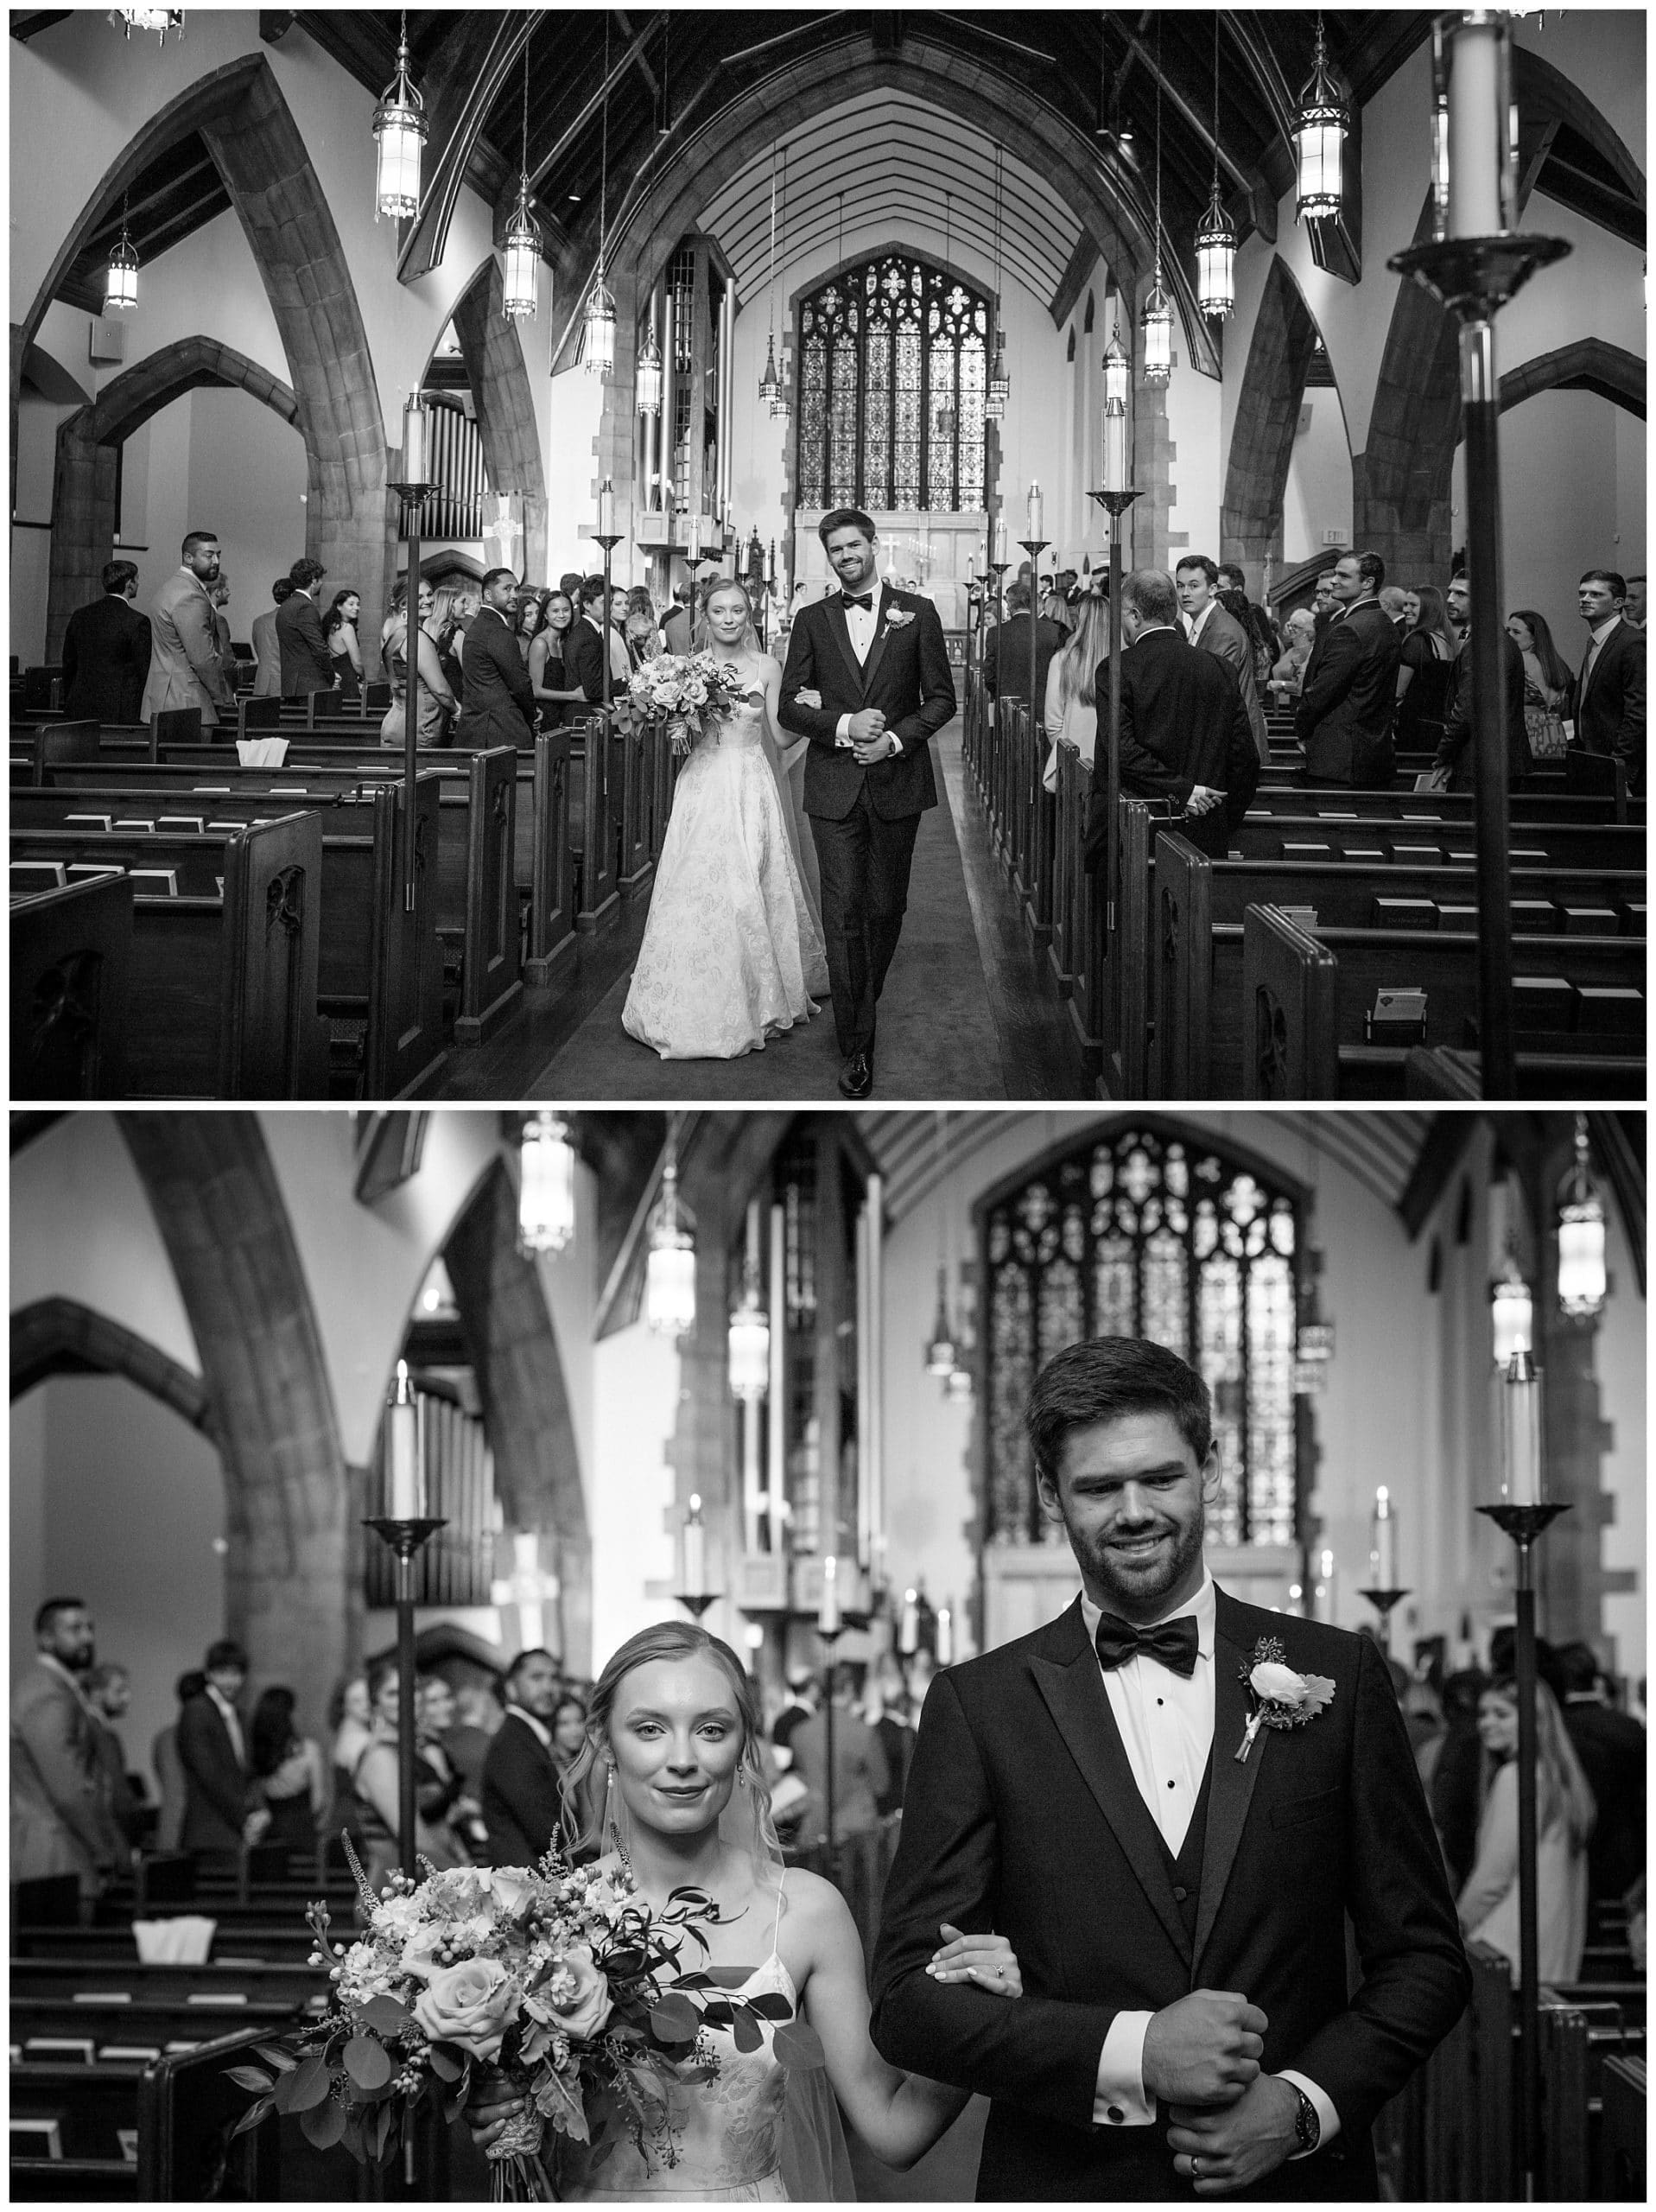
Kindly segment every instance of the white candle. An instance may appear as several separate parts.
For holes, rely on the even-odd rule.
[[[1124,410],[1107,409],[1104,420],[1105,446],[1104,489],[1112,493],[1127,489],[1126,416]]]
[[[1027,542],[1033,543],[1043,540],[1044,502],[1038,481],[1031,481],[1027,504]]]
[[[396,1392],[388,1412],[390,1432],[390,1518],[412,1519],[422,1517],[418,1444],[418,1409],[406,1362],[398,1360]]]
[[[602,482],[599,495],[599,516],[598,534],[601,537],[614,535],[614,495],[612,480],[606,477]]]
[[[1371,1547],[1370,1558],[1371,1587],[1382,1590],[1397,1589],[1396,1517],[1386,1485],[1377,1489],[1371,1525]]]
[[[1314,1614],[1318,1621],[1330,1624],[1335,1624],[1336,1614],[1335,1579],[1336,1573],[1335,1556],[1331,1549],[1325,1548],[1319,1555],[1319,1573],[1314,1592]]]
[[[405,405],[403,418],[403,444],[402,460],[403,480],[407,483],[423,483],[427,481],[427,448],[426,439],[428,418],[418,391],[410,395]]]
[[[905,1591],[898,1635],[898,1649],[904,1655],[910,1655],[917,1649],[918,1643],[918,1623],[917,1592],[913,1587]]]
[[[1501,27],[1492,13],[1478,10],[1467,14],[1455,32],[1450,54],[1448,92],[1449,180],[1448,230],[1450,237],[1482,237],[1501,231],[1500,185],[1504,121],[1499,102]]]
[[[837,1577],[837,1558],[830,1554],[823,1559],[822,1594],[819,1607],[818,1625],[819,1632],[825,1636],[835,1635],[841,1630],[841,1621]]]
[[[997,564],[1008,565],[1008,531],[1006,520],[1003,515],[996,518],[993,529],[993,560]]]
[[[687,1596],[700,1596],[706,1592],[705,1531],[701,1517],[701,1499],[699,1495],[692,1495],[688,1515],[682,1529],[682,1590]]]
[[[1542,1498],[1539,1384],[1532,1357],[1526,1351],[1514,1352],[1503,1382],[1503,1497],[1507,1503],[1526,1505],[1539,1503]]]
[[[939,1667],[947,1667],[954,1662],[952,1609],[946,1605],[939,1609],[936,1618],[936,1661]]]

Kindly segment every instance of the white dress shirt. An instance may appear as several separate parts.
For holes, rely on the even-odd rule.
[[[241,1719],[234,1706],[209,1681],[206,1685],[207,1694],[214,1703],[227,1729],[238,1764],[245,1770],[246,1760]]]
[[[1196,1595],[1158,1618],[1165,1620],[1190,1613],[1197,1624],[1197,1658],[1189,1681],[1147,1655],[1137,1655],[1115,1669],[1100,1669],[1112,1711],[1137,1787],[1170,1852],[1176,1857],[1185,1839],[1209,1761],[1214,1732],[1215,1598],[1212,1577],[1206,1572]],[[1141,2059],[1152,2012],[1123,2010],[1113,2020],[1101,2055],[1093,2117],[1095,2126],[1146,2126],[1157,2120],[1157,2099],[1145,2089]],[[1284,2069],[1278,2076],[1304,2090],[1317,2112],[1321,2148],[1340,2130],[1339,2116],[1325,2093],[1304,2075]],[[1081,1607],[1088,1640],[1094,1643],[1101,1610],[1083,1593]]]
[[[1202,630],[1217,601],[1211,597],[1200,614],[1195,618],[1186,615],[1183,619],[1187,639],[1193,645],[1198,643]]]
[[[860,667],[866,665],[884,611],[882,601],[885,588],[878,575],[871,580],[870,590],[872,603],[868,609],[849,606],[842,607],[850,644]],[[851,715],[847,713],[841,716],[836,726],[836,746],[849,748],[854,744],[850,734]],[[895,754],[902,753],[902,746],[894,731],[888,728],[884,734],[891,738]]]

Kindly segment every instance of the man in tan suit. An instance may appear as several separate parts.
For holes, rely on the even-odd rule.
[[[101,1786],[94,1723],[79,1687],[94,1658],[93,1622],[82,1599],[61,1596],[47,1601],[35,1616],[37,1660],[13,1688],[10,1719],[10,1882],[16,1883],[73,1872],[79,1877],[83,1897],[95,1897],[110,1870],[126,1854]]]
[[[217,726],[222,715],[233,719],[233,699],[223,668],[212,591],[219,575],[220,549],[214,533],[192,531],[183,540],[181,565],[161,588],[151,609],[151,659],[142,708],[143,720],[168,709],[199,708],[204,728]]]
[[[1269,746],[1266,721],[1258,694],[1251,641],[1242,626],[1217,601],[1219,568],[1204,555],[1189,555],[1179,560],[1175,574],[1183,630],[1189,641],[1220,658],[1232,671],[1238,683],[1253,741],[1262,763],[1269,762]]]

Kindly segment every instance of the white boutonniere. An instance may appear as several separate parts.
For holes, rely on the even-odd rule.
[[[888,612],[885,620],[885,627],[888,632],[908,626],[915,619],[914,612],[893,607]]]
[[[1298,1673],[1287,1665],[1283,1644],[1276,1638],[1259,1638],[1251,1663],[1238,1671],[1248,1691],[1253,1711],[1234,1758],[1245,1764],[1260,1726],[1285,1730],[1304,1726],[1330,1703],[1336,1689],[1333,1679]]]

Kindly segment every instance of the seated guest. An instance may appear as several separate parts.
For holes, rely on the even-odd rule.
[[[1587,752],[1621,761],[1631,794],[1642,794],[1645,764],[1646,641],[1644,632],[1625,620],[1627,586],[1620,573],[1596,569],[1584,573],[1578,587],[1578,608],[1590,639],[1576,691],[1576,742]]]
[[[982,682],[990,697],[1026,702],[1031,696],[1031,593],[1028,585],[1019,581],[1006,591],[1006,618],[989,632],[983,644]],[[1034,626],[1034,699],[1044,702],[1050,666],[1054,655],[1062,650],[1068,638],[1064,628],[1049,618],[1038,616]]]
[[[333,667],[335,682],[344,702],[356,702],[361,697],[363,667],[357,626],[360,607],[360,595],[353,587],[337,592],[325,620],[324,628]]]
[[[1452,791],[1470,789],[1475,780],[1478,755],[1474,736],[1474,694],[1471,601],[1469,581],[1463,574],[1452,579],[1445,596],[1451,618],[1467,622],[1468,632],[1453,664],[1444,714],[1443,733],[1434,760],[1433,773],[1435,786]],[[1513,639],[1503,629],[1499,641],[1505,666],[1506,713],[1506,745],[1509,786],[1517,787],[1526,777],[1532,766],[1526,726],[1522,659]]]
[[[145,1826],[139,1793],[134,1789],[117,1724],[130,1709],[131,1693],[128,1670],[114,1662],[101,1662],[90,1669],[86,1684],[87,1701],[93,1722],[97,1751],[105,1801],[111,1816],[130,1847],[137,1846]]]
[[[1044,788],[1056,791],[1059,745],[1072,746],[1089,768],[1094,762],[1101,695],[1107,707],[1107,690],[1099,693],[1101,681],[1107,686],[1109,618],[1107,601],[1098,594],[1086,594],[1078,603],[1075,625],[1062,651],[1054,656],[1048,672],[1043,726],[1050,745],[1044,771]]]
[[[572,715],[573,704],[584,697],[581,686],[570,679],[566,666],[566,652],[576,620],[574,601],[561,588],[548,594],[544,624],[531,641],[528,665],[531,689],[540,711],[540,728],[554,729]]]
[[[251,642],[257,666],[253,695],[256,698],[281,697],[281,652],[276,626],[277,611],[295,589],[289,577],[276,579],[271,587],[272,607],[256,617],[251,626]]]
[[[221,551],[215,533],[194,530],[183,539],[181,567],[161,587],[151,607],[151,647],[149,673],[140,708],[140,720],[149,721],[159,712],[193,708],[200,711],[204,728],[216,727],[222,716],[234,719],[233,698],[225,677],[210,588],[219,572]]]
[[[482,582],[482,604],[467,632],[462,652],[463,700],[455,733],[456,744],[478,750],[500,746],[528,747],[533,741],[536,709],[528,671],[516,641],[514,620],[519,584],[512,570],[500,567],[488,571]]]
[[[286,1845],[296,1853],[312,1857],[315,1850],[318,1822],[328,1801],[329,1789],[320,1748],[313,1739],[301,1736],[295,1724],[296,1700],[292,1690],[275,1685],[263,1692],[254,1712],[251,1732],[251,1769],[260,1802],[271,1817],[263,1840]]]
[[[162,1852],[179,1851],[187,1804],[187,1784],[177,1743],[176,1721],[157,1732],[151,1746],[151,1764],[157,1783],[158,1812],[155,1846]],[[200,1669],[185,1671],[176,1681],[174,1696],[181,1710],[190,1699],[199,1695],[205,1688],[206,1675]]]
[[[1574,1641],[1561,1646],[1555,1656],[1564,1689],[1563,1721],[1597,1804],[1598,1814],[1589,1850],[1589,1894],[1593,1902],[1621,1900],[1643,1872],[1646,1862],[1646,1732],[1637,1719],[1613,1706],[1605,1696],[1601,1669],[1591,1647]]]
[[[1378,594],[1385,582],[1384,563],[1372,551],[1342,555],[1329,582],[1337,609],[1316,642],[1304,674],[1296,718],[1296,731],[1304,751],[1310,780],[1370,788],[1388,788],[1393,773],[1393,728],[1401,646],[1397,630],[1379,606]]]
[[[57,1597],[41,1605],[35,1620],[35,1659],[19,1678],[11,1698],[10,1883],[72,1874],[78,1876],[82,1899],[95,1898],[115,1866],[127,1858],[127,1847],[108,1809],[93,1722],[82,1688],[95,1657],[93,1623],[85,1603],[77,1597]]]
[[[1177,563],[1175,579],[1184,633],[1190,643],[1218,658],[1231,671],[1240,690],[1251,731],[1262,764],[1269,759],[1269,746],[1264,712],[1259,703],[1254,678],[1253,644],[1247,632],[1219,602],[1217,595],[1218,568],[1211,559],[1202,555],[1185,555]]]
[[[1185,812],[1179,830],[1200,849],[1217,858],[1228,853],[1230,832],[1244,816],[1257,785],[1260,763],[1240,691],[1229,671],[1216,657],[1190,645],[1178,628],[1174,579],[1164,570],[1134,570],[1124,585],[1121,624],[1125,647],[1120,673],[1120,774],[1123,795],[1171,801]],[[1089,803],[1084,857],[1089,868],[1102,862],[1107,842],[1107,793],[1103,779],[1098,779]],[[1096,679],[1101,689],[1108,683],[1107,668]]]
[[[547,1649],[533,1648],[517,1654],[505,1676],[506,1714],[485,1760],[481,1811],[488,1834],[490,1863],[498,1866],[535,1866],[548,1849],[558,1827],[560,1770],[554,1753],[550,1724],[562,1688],[557,1662]]]
[[[1579,1977],[1588,1918],[1588,1844],[1596,1815],[1594,1799],[1551,1690],[1537,1681],[1537,1828],[1538,1965],[1542,1982],[1573,1981]],[[1519,1970],[1518,1807],[1518,1699],[1514,1681],[1504,1677],[1489,1684],[1480,1700],[1479,1729],[1486,1751],[1499,1763],[1480,1820],[1476,1862],[1456,1904],[1465,1937],[1483,1942],[1508,1957],[1515,1983]]]
[[[1399,751],[1416,751],[1438,746],[1454,660],[1459,647],[1459,637],[1450,626],[1443,594],[1435,587],[1426,586],[1404,594],[1415,613],[1401,632],[1401,655],[1397,680],[1394,743]]]
[[[1507,628],[1520,654],[1525,675],[1524,712],[1530,751],[1533,760],[1562,759],[1566,745],[1563,718],[1570,712],[1573,692],[1573,677],[1558,651],[1545,618],[1535,609],[1520,609],[1507,615]]]
[[[314,594],[326,573],[320,562],[303,556],[293,563],[289,575],[294,589],[276,612],[276,633],[281,655],[282,697],[292,699],[333,689],[337,680],[333,661]]]
[[[1305,667],[1317,638],[1316,619],[1310,608],[1304,607],[1294,610],[1285,620],[1283,631],[1283,651],[1270,668],[1268,683],[1280,706],[1298,696]]]
[[[379,1897],[390,1873],[400,1866],[399,1818],[398,1719],[400,1696],[397,1662],[388,1659],[376,1663],[368,1678],[372,1719],[370,1739],[359,1757],[352,1779],[363,1845],[363,1868],[371,1891]],[[416,1813],[416,1848],[440,1869],[463,1863],[463,1856],[445,1830],[433,1827]]]
[[[257,1807],[251,1783],[243,1724],[237,1703],[246,1680],[246,1651],[233,1639],[219,1639],[209,1648],[204,1663],[205,1684],[201,1693],[185,1702],[179,1717],[177,1744],[186,1777],[187,1803],[181,1847],[210,1858],[235,1855],[245,1843],[256,1842],[270,1822],[269,1813]]]
[[[65,717],[116,723],[137,723],[150,662],[151,625],[134,607],[139,571],[131,562],[117,559],[104,565],[101,599],[71,613],[61,647]]]

